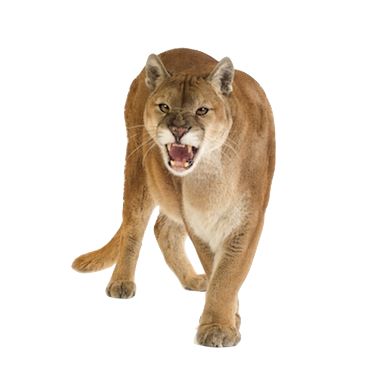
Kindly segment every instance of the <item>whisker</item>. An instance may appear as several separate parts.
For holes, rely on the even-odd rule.
[[[240,157],[237,151],[231,144],[231,140],[227,139],[226,140],[220,147],[222,156],[227,160],[231,161],[234,155],[239,161],[240,159]],[[211,136],[205,134],[205,138],[213,143],[216,143],[217,141],[216,139]]]
[[[145,128],[144,124],[140,124],[138,125],[130,126],[126,126],[127,129],[141,128]]]
[[[136,133],[138,134],[134,134],[130,136],[127,136],[127,137],[129,140],[135,138],[135,137],[139,137],[143,135],[140,133]]]
[[[126,157],[126,161],[127,160],[135,153],[141,149],[145,146],[147,146],[151,144],[153,141],[154,143],[153,139],[150,138],[150,139],[146,141],[141,144]]]
[[[239,147],[239,145],[235,142],[229,139],[227,139],[224,143],[229,145],[236,149],[240,148]]]
[[[225,143],[224,142],[223,147],[226,147],[233,152],[234,156],[237,156],[235,157],[239,158],[238,152],[229,144]]]
[[[148,149],[145,153],[145,154],[142,161],[142,165],[144,165],[145,160],[147,156],[153,147],[157,146],[156,145],[154,142]]]

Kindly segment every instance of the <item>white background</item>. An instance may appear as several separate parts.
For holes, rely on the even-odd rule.
[[[375,374],[375,336],[374,145],[374,43],[375,27],[371,1],[154,1],[2,1],[0,7],[0,190],[0,278],[1,306],[0,314],[1,374],[206,374]],[[129,84],[142,68],[148,55],[177,47],[197,48],[218,59],[229,55],[237,68],[250,73],[264,88],[274,109],[277,133],[277,166],[266,222],[253,267],[241,291],[242,341],[236,348],[214,349],[197,346],[193,341],[205,294],[184,291],[164,262],[150,227],[146,233],[136,275],[137,295],[133,300],[110,300],[104,292],[112,270],[86,275],[75,273],[69,266],[76,256],[104,245],[116,231],[121,220],[124,155],[126,149],[123,107]]]

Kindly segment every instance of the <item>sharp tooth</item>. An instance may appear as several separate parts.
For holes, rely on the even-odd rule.
[[[167,144],[167,148],[169,152],[171,148],[171,144]]]
[[[175,161],[171,160],[170,161],[170,165],[173,167],[175,165]]]
[[[186,147],[188,148],[188,152],[191,153],[192,153],[192,147],[193,146],[189,145]]]
[[[185,161],[184,168],[188,168],[190,165],[191,164],[187,161],[186,163]]]

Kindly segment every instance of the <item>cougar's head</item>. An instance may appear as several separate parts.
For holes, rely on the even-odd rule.
[[[168,170],[175,175],[183,176],[193,171],[196,166],[202,159],[210,157],[212,151],[222,146],[228,135],[232,122],[231,114],[227,100],[227,96],[231,93],[234,73],[233,66],[229,58],[222,59],[208,76],[194,76],[186,74],[177,74],[171,75],[164,66],[160,58],[155,55],[150,55],[145,68],[146,78],[146,84],[151,91],[146,103],[144,115],[144,123],[147,130],[159,147],[165,164]]]

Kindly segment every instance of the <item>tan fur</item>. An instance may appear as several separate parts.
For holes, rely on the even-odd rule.
[[[241,71],[234,71],[228,58],[218,62],[204,53],[186,49],[177,49],[149,57],[146,67],[132,83],[125,108],[128,143],[126,159],[123,222],[115,237],[103,249],[80,256],[72,264],[76,270],[86,272],[99,270],[117,263],[106,292],[110,297],[127,298],[135,295],[134,274],[144,232],[153,209],[160,205],[160,214],[155,225],[155,234],[166,261],[186,289],[203,291],[207,289],[205,305],[196,337],[198,344],[210,346],[233,346],[240,340],[237,294],[249,270],[262,229],[265,211],[268,201],[275,160],[274,126],[271,108],[263,91],[255,80]],[[179,170],[167,162],[170,158],[165,145],[178,142],[174,131],[186,131],[179,142],[199,148],[191,167]],[[187,234],[191,238],[207,275],[197,275],[184,252],[184,240]],[[201,107],[209,108],[208,114],[200,115],[195,112]],[[162,112],[159,103],[168,103],[168,113]]]

